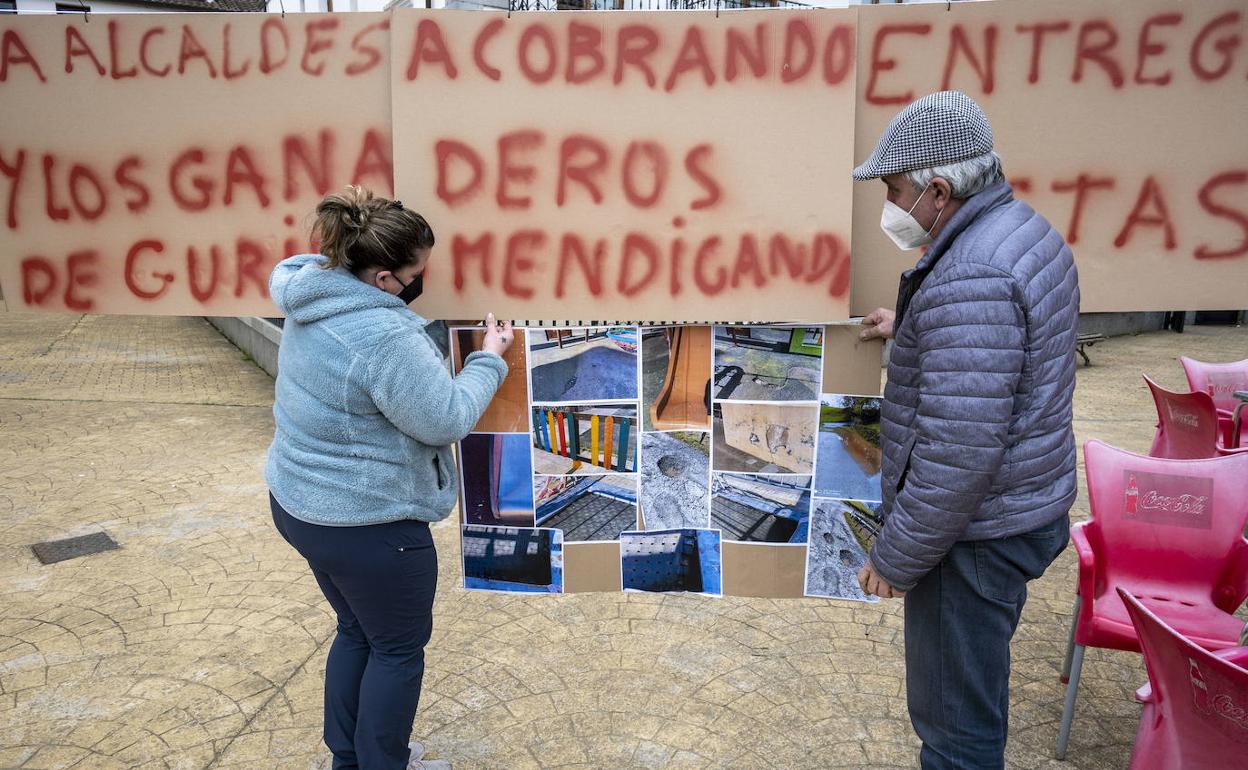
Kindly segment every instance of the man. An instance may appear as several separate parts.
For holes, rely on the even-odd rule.
[[[863,338],[893,337],[882,415],[882,493],[885,521],[859,579],[865,594],[904,599],[908,703],[912,723],[923,744],[919,759],[924,769],[1004,767],[1011,643],[1027,594],[1027,582],[1040,576],[1068,542],[1069,510],[1076,496],[1076,453],[1071,423],[1079,292],[1073,257],[1060,234],[1028,205],[1015,199],[1004,177],[988,120],[977,104],[961,92],[941,92],[916,100],[893,120],[868,160],[852,172],[856,180],[881,179],[888,191],[880,226],[904,250],[927,247],[915,267],[902,275],[896,311],[878,309],[864,319]]]

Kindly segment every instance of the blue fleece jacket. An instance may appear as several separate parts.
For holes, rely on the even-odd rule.
[[[454,379],[424,328],[427,322],[395,296],[360,281],[344,268],[324,269],[324,256],[306,253],[279,262],[270,279],[270,294],[286,317],[280,349],[274,411],[276,428],[265,471],[266,481],[275,498],[292,516],[317,525],[358,526],[408,519],[435,521],[445,518],[457,503],[458,486],[451,446],[470,432],[507,374],[507,363],[493,353],[472,353]]]

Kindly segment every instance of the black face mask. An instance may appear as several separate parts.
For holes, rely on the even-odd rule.
[[[423,274],[417,274],[409,283],[405,283],[392,273],[391,275],[404,287],[397,296],[405,304],[409,304],[417,298],[423,293]]]

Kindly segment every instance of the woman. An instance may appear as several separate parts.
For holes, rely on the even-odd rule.
[[[265,472],[273,518],[279,532],[306,560],[339,621],[326,666],[324,739],[333,755],[333,770],[400,770],[407,767],[450,767],[445,762],[419,762],[423,747],[408,744],[424,671],[424,647],[430,638],[437,571],[436,551],[427,523],[444,519],[456,504],[458,484],[450,445],[469,433],[508,372],[502,355],[513,341],[512,327],[488,317],[482,350],[469,355],[459,375],[452,378],[424,327],[427,322],[406,306],[421,293],[423,274],[435,242],[432,230],[420,214],[353,186],[342,194],[330,194],[317,206],[314,229],[322,253],[294,256],[278,264],[270,279],[271,295],[285,315],[274,410],[276,429]]]

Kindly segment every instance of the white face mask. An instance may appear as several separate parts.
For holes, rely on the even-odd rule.
[[[925,229],[912,214],[919,201],[930,187],[929,184],[921,193],[909,211],[903,210],[895,204],[886,200],[882,213],[880,225],[883,230],[899,249],[907,251],[929,244],[933,239],[929,229]],[[942,208],[931,228],[934,229],[943,213]]]

